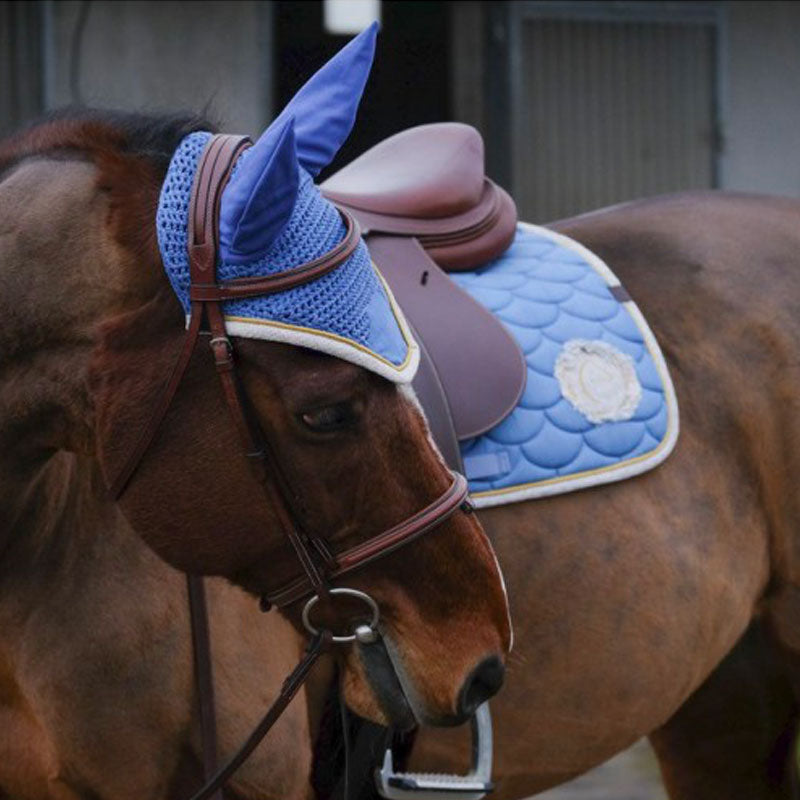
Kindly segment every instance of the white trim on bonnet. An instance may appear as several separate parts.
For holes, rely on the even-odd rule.
[[[410,384],[417,372],[420,358],[419,348],[406,319],[385,279],[373,262],[369,262],[380,282],[389,303],[393,317],[399,328],[407,349],[406,356],[402,364],[396,365],[363,345],[337,334],[306,327],[265,319],[231,316],[224,316],[226,332],[231,336],[279,342],[312,349],[355,364],[398,384]],[[186,315],[186,328],[190,323],[190,315]]]
[[[419,347],[410,335],[406,340],[408,351],[405,361],[402,365],[396,366],[359,345],[323,332],[316,333],[311,330],[265,320],[248,321],[244,318],[226,317],[225,322],[228,335],[279,342],[313,349],[355,364],[379,375],[395,383],[409,383],[415,375],[419,362]]]

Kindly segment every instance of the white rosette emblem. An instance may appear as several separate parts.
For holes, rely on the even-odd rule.
[[[555,363],[555,376],[559,383],[562,394],[572,405],[592,423],[599,424],[604,422],[629,420],[633,415],[640,402],[642,390],[632,358],[605,341],[573,339],[566,342]]]

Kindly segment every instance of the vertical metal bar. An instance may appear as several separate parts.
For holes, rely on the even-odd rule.
[[[258,39],[260,43],[259,58],[260,73],[262,77],[261,90],[262,114],[258,131],[251,132],[257,136],[261,131],[276,114],[274,69],[275,57],[275,3],[268,3],[258,3],[256,7],[257,11]]]
[[[719,180],[711,166],[716,154],[713,135],[716,114],[714,98],[719,71],[716,66],[714,17],[704,7],[675,15],[661,3],[615,5],[604,3],[514,3],[511,37],[514,72],[511,79],[512,171],[517,181],[515,193],[521,213],[539,221],[645,195],[714,185]]]

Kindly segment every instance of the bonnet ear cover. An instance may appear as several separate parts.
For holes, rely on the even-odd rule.
[[[216,277],[221,284],[240,278],[277,274],[314,261],[341,244],[347,229],[340,212],[322,196],[312,177],[332,159],[351,131],[375,51],[377,25],[373,25],[350,42],[309,80],[254,145],[240,154],[220,201],[219,250]],[[228,335],[276,341],[312,349],[355,363],[397,384],[412,381],[419,362],[419,349],[403,315],[362,240],[349,257],[331,271],[311,281],[283,291],[224,301],[222,305]],[[174,153],[162,187],[157,218],[159,244],[166,273],[188,317],[191,312],[187,230],[191,188],[211,133],[197,132],[186,136]]]
[[[304,84],[269,128],[281,124],[288,118],[294,117],[299,163],[314,177],[330,163],[351,132],[374,58],[378,26],[375,22],[344,47]]]
[[[237,264],[251,262],[267,252],[287,223],[294,207],[299,185],[299,171],[296,151],[293,118],[289,117],[278,125],[273,123],[248,152],[223,192],[219,221],[220,255],[225,262]]]
[[[291,215],[298,189],[298,164],[313,176],[330,163],[351,132],[374,57],[378,25],[374,23],[352,40],[307,81],[244,157],[223,193],[220,216],[220,251],[223,260],[232,263],[244,263],[264,255],[278,236]]]

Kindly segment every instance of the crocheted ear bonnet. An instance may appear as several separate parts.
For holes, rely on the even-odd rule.
[[[256,143],[239,157],[222,197],[217,274],[220,281],[279,273],[323,255],[343,239],[346,229],[336,208],[320,194],[312,178],[332,159],[351,129],[374,52],[376,29],[375,25],[348,44],[305,85]],[[222,303],[229,335],[285,342],[317,350],[362,366],[394,382],[403,383],[413,379],[419,360],[418,347],[400,310],[361,241],[349,259],[323,277],[280,293]],[[173,156],[161,191],[156,223],[162,260],[172,286],[188,315],[189,311],[188,209],[192,185],[199,158],[211,134],[197,131],[183,139]]]

